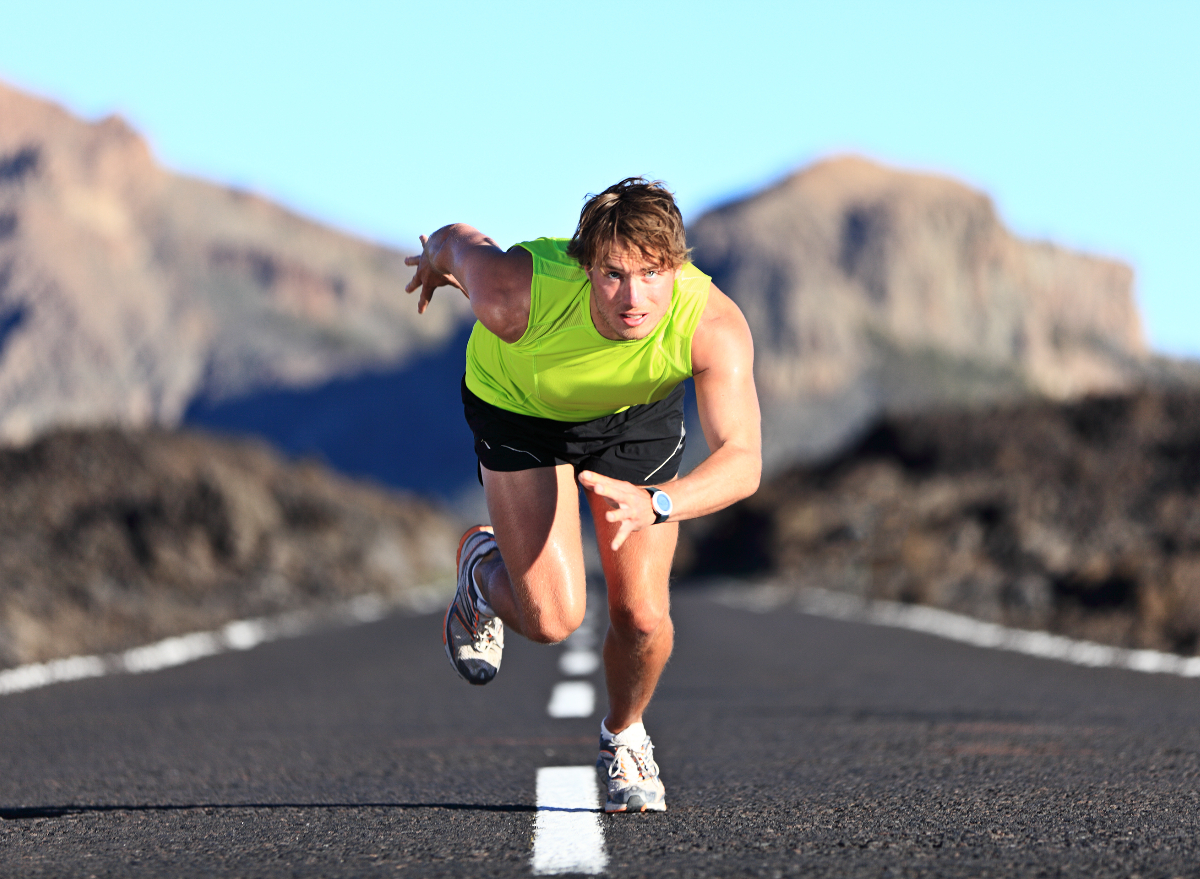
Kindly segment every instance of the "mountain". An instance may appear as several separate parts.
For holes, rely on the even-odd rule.
[[[1196,655],[1200,640],[1200,390],[1142,390],[1063,403],[1045,400],[883,417],[852,446],[822,463],[790,468],[767,480],[755,496],[709,519],[686,523],[676,564],[680,573],[774,577],[780,584],[840,591],[860,597],[924,604],[1022,628],[1041,629],[1127,647],[1146,647]]]
[[[439,347],[457,332],[467,313],[464,300],[446,297],[420,320],[403,288],[412,271],[403,266],[403,254],[321,226],[254,195],[170,173],[157,165],[144,139],[116,116],[88,124],[57,106],[0,84],[0,440],[25,441],[54,426],[66,424],[174,425],[193,401],[241,397],[264,388],[308,387],[366,370],[394,368],[422,352]]]
[[[358,476],[478,505],[470,436],[461,420],[457,391],[468,310],[462,297],[445,296],[422,318],[402,288],[411,274],[400,253],[323,227],[256,196],[170,173],[156,164],[145,141],[117,117],[87,124],[48,102],[0,86],[0,441],[25,442],[59,425],[192,425],[233,433],[255,433],[294,455],[315,457]],[[742,307],[754,334],[768,469],[834,452],[863,431],[880,413],[1035,396],[1063,399],[1124,388],[1153,376],[1158,362],[1147,353],[1132,292],[1133,271],[1120,263],[1017,238],[1005,229],[988,197],[952,180],[885,168],[862,158],[837,158],[815,164],[756,194],[706,213],[688,227],[696,261]],[[704,454],[692,405],[688,462]]]
[[[756,347],[756,378],[764,410],[765,453],[769,463],[780,464],[799,456],[811,458],[835,449],[882,411],[900,411],[943,403],[970,403],[1035,394],[1060,399],[1125,388],[1145,377],[1149,358],[1134,298],[1132,269],[1121,263],[1015,237],[1004,226],[987,196],[951,179],[890,169],[858,157],[842,157],[819,162],[756,194],[703,214],[688,229],[695,260],[739,305],[750,324]]]

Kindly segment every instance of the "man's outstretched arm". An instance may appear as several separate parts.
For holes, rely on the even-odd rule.
[[[753,343],[748,325],[737,306],[714,285],[710,289],[708,305],[692,340],[693,373],[700,419],[711,452],[708,458],[686,476],[665,485],[673,502],[672,521],[699,517],[722,509],[756,491],[761,477],[761,439],[760,412],[753,376]],[[655,518],[646,489],[586,471],[579,475],[580,484],[605,498],[611,508],[607,520],[622,523],[612,548],[617,549],[629,533],[652,525]]]
[[[454,224],[440,228],[429,237],[421,236],[422,255],[405,258],[405,264],[417,268],[406,288],[408,294],[420,289],[418,312],[424,313],[436,288],[444,286],[454,286],[465,294],[477,319],[490,331],[506,342],[516,342],[524,333],[528,324],[533,267],[531,254],[522,248],[515,247],[508,251],[501,250],[494,240],[466,224]]]

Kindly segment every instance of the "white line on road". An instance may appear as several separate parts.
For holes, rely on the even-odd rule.
[[[601,820],[595,768],[590,766],[568,766],[564,767],[546,767],[538,769],[536,785],[537,807],[532,865],[535,874],[583,873],[596,874],[603,872],[607,863]]]
[[[874,601],[814,588],[796,589],[769,584],[715,590],[714,598],[728,606],[759,612],[766,612],[789,606],[815,616],[864,622],[916,631],[985,648],[999,649],[1091,667],[1112,667],[1148,673],[1165,673],[1188,677],[1200,677],[1200,657],[1186,657],[1154,650],[1132,650],[1054,635],[1047,632],[1015,629],[930,607],[885,601]]]
[[[262,643],[311,631],[322,623],[340,621],[350,623],[370,622],[380,619],[387,611],[385,604],[376,596],[361,596],[339,607],[316,612],[299,612],[272,618],[235,621],[215,631],[191,633],[109,655],[78,656],[24,665],[0,671],[0,695],[22,692],[56,683],[120,673],[144,673],[168,668],[224,652],[250,649]]]
[[[561,673],[570,676],[586,676],[592,674],[599,668],[600,662],[599,656],[593,651],[568,649],[560,655],[559,666]]]
[[[549,715],[554,718],[589,717],[595,712],[595,687],[588,681],[567,681],[557,683],[552,691],[547,710]]]

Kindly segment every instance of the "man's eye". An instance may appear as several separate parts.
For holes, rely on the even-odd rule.
[[[651,269],[646,271],[645,274],[648,277],[654,277],[660,274],[658,270]]]

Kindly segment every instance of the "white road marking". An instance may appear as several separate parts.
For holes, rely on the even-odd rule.
[[[600,874],[607,865],[595,767],[589,766],[567,766],[563,767],[546,767],[538,769],[536,785],[537,810],[532,861],[533,873],[542,875],[566,873]]]
[[[562,673],[569,676],[586,676],[592,674],[599,668],[600,662],[599,656],[593,651],[568,649],[559,658],[559,668]]]
[[[595,709],[595,687],[588,681],[566,681],[557,683],[553,689],[547,709],[550,716],[556,718],[591,717]]]
[[[985,648],[999,649],[1091,667],[1111,667],[1150,673],[1165,673],[1188,677],[1200,677],[1200,657],[1185,657],[1155,650],[1132,650],[1059,636],[1047,632],[1016,629],[929,607],[885,601],[871,601],[825,590],[809,588],[798,591],[782,586],[766,584],[755,587],[737,586],[714,591],[714,599],[729,606],[759,612],[766,612],[790,606],[799,611],[822,617],[857,621],[917,631]]]
[[[0,670],[0,695],[21,692],[57,683],[121,673],[143,673],[168,668],[224,652],[250,649],[265,642],[306,633],[326,622],[358,623],[378,620],[387,612],[388,606],[376,596],[362,596],[338,607],[318,612],[299,612],[271,618],[234,621],[218,630],[171,637],[155,643],[108,655],[76,656]],[[411,603],[414,610],[421,611],[428,602],[427,590],[421,590]]]

